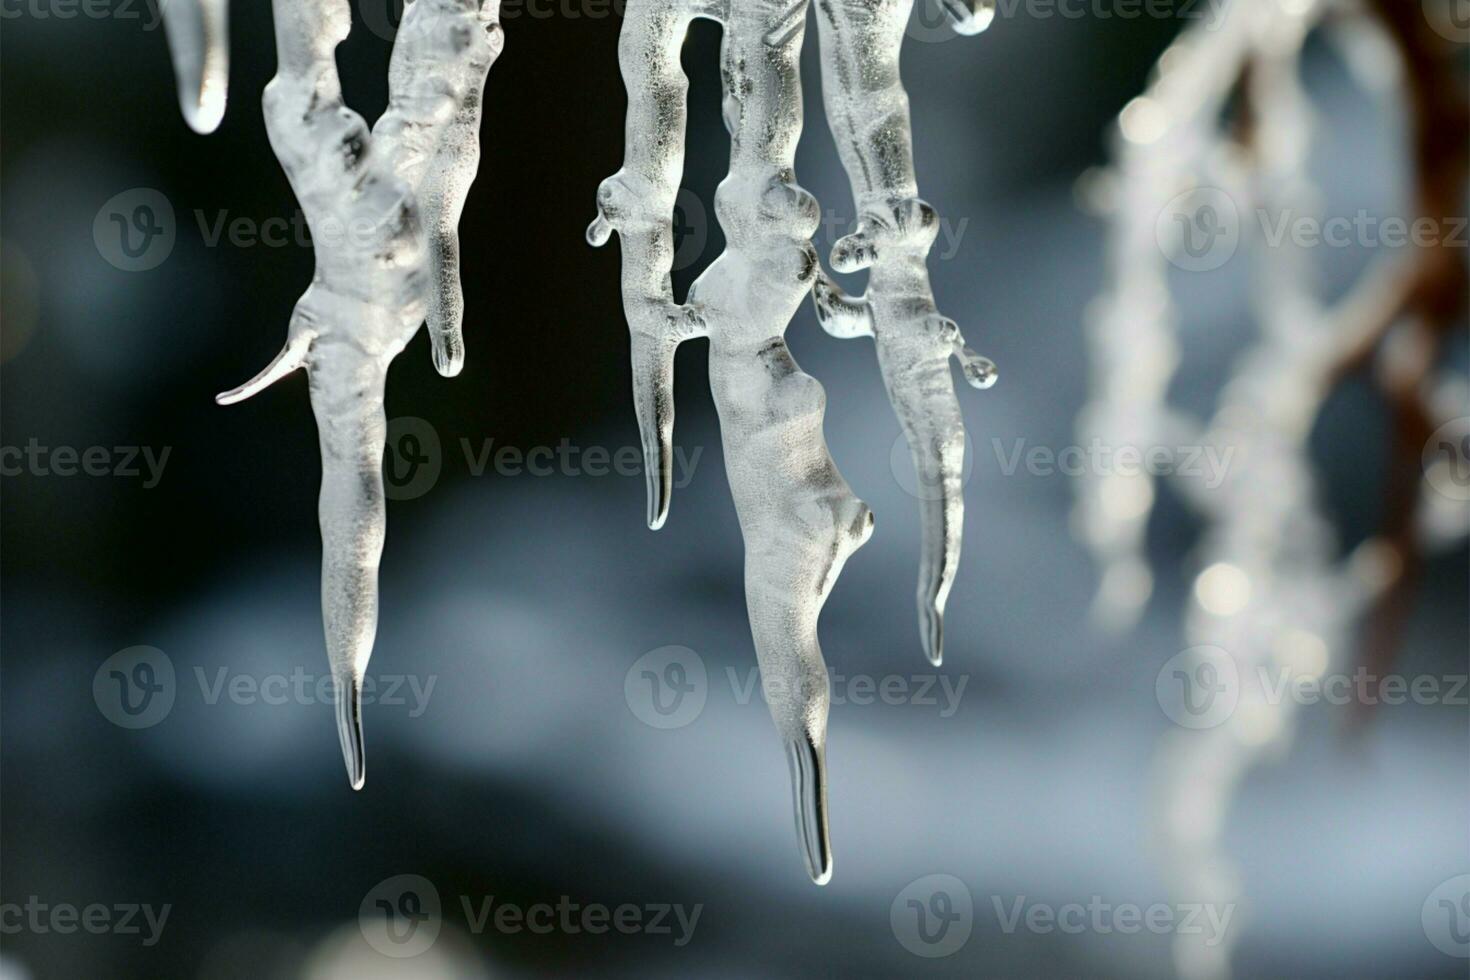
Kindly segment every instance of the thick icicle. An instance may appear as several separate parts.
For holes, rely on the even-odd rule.
[[[858,216],[856,231],[835,243],[830,260],[839,274],[869,270],[867,294],[848,298],[831,280],[820,280],[813,294],[820,323],[835,337],[873,336],[888,395],[909,445],[920,488],[922,539],[917,601],[923,650],[933,664],[942,663],[944,607],[957,571],[963,527],[962,475],[965,441],[963,419],[952,386],[949,358],[954,355],[972,387],[987,388],[997,380],[995,365],[966,347],[957,323],[937,313],[925,260],[939,229],[936,212],[918,197],[907,96],[900,80],[898,57],[913,0],[817,0],[824,97],[828,119],[851,185]],[[944,4],[961,33],[978,33],[994,14],[992,3],[951,1]]]
[[[270,140],[313,231],[317,272],[295,307],[284,352],[253,381],[216,398],[223,405],[247,398],[301,366],[307,370],[324,463],[318,512],[323,542],[322,597],[326,643],[337,691],[339,734],[350,781],[358,789],[364,780],[360,689],[377,630],[377,570],[386,530],[381,469],[386,430],[383,402],[387,368],[431,312],[435,360],[442,373],[453,374],[461,360],[455,224],[479,160],[473,144],[480,119],[480,89],[501,45],[497,0],[415,0],[405,10],[389,67],[390,105],[373,130],[343,102],[333,52],[351,28],[348,0],[274,0],[279,68],[262,99]]]
[[[215,131],[226,110],[229,60],[228,24],[228,0],[168,0],[160,6],[176,78],[181,111],[190,127],[203,135]]]
[[[599,188],[599,214],[587,234],[598,245],[617,229],[623,243],[623,296],[632,334],[635,398],[648,456],[650,525],[659,526],[668,509],[668,467],[673,423],[672,372],[674,348],[689,336],[708,335],[711,387],[720,419],[728,475],[745,541],[747,603],[764,689],[790,764],[798,835],[812,879],[820,885],[829,880],[832,865],[826,807],[825,745],[830,685],[817,638],[818,615],[847,558],[871,534],[872,514],[846,484],[828,453],[822,431],[825,396],[819,383],[799,369],[782,339],[787,324],[813,283],[819,266],[809,239],[820,221],[815,199],[795,183],[793,161],[802,121],[799,63],[807,1],[733,3],[730,9],[676,0],[630,0],[620,43],[620,58],[629,98],[625,166]],[[679,66],[679,49],[690,20],[698,15],[723,22],[724,117],[732,136],[731,169],[716,194],[716,209],[728,247],[693,284],[685,306],[673,303],[669,274],[673,254],[671,217],[683,162],[686,80]]]

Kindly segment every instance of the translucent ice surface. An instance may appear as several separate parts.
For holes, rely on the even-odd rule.
[[[833,281],[821,277],[813,290],[819,321],[835,337],[873,336],[887,393],[906,437],[921,488],[921,554],[917,601],[922,647],[933,665],[943,662],[943,610],[958,568],[963,522],[962,475],[966,433],[951,379],[950,358],[956,357],[969,384],[983,390],[997,381],[996,365],[966,346],[957,323],[937,312],[925,260],[939,230],[936,210],[918,197],[907,95],[899,77],[900,50],[912,5],[911,0],[816,0],[826,114],[851,186],[858,217],[856,230],[835,243],[830,260],[837,273],[868,272],[868,287],[861,297],[847,297]],[[977,33],[987,25],[994,9],[988,2],[951,2],[944,4],[961,33]]]
[[[817,201],[796,183],[793,162],[803,120],[799,62],[807,11],[806,0],[721,5],[673,0],[633,0],[627,6],[619,53],[629,101],[624,166],[598,189],[598,215],[588,230],[589,241],[602,245],[616,229],[623,247],[622,292],[632,337],[635,400],[649,475],[649,525],[659,528],[668,513],[673,419],[672,380],[675,347],[686,338],[708,336],[711,387],[720,420],[728,476],[745,542],[747,606],[767,699],[790,762],[797,831],[810,876],[820,885],[830,878],[832,864],[826,805],[825,744],[830,699],[828,677],[816,634],[819,613],[846,560],[871,534],[873,515],[848,487],[829,455],[822,430],[825,396],[820,384],[800,370],[782,338],[786,328],[820,269],[810,238],[820,221]],[[730,170],[716,192],[716,210],[728,247],[692,285],[685,305],[674,303],[669,274],[673,257],[673,206],[683,168],[687,81],[680,67],[680,47],[694,17],[717,19],[726,30],[722,50],[723,116],[731,138]]]
[[[228,34],[228,0],[170,0],[160,5],[177,82],[181,110],[189,126],[200,133],[211,133],[220,123],[226,109],[229,53]]]
[[[279,70],[262,98],[268,134],[312,231],[317,271],[294,309],[283,351],[256,378],[216,399],[225,406],[249,397],[300,367],[307,370],[323,460],[319,510],[323,547],[322,602],[327,649],[337,689],[339,734],[351,784],[360,789],[365,775],[361,722],[361,685],[377,631],[377,571],[386,532],[382,467],[386,429],[383,402],[387,367],[428,317],[436,366],[443,375],[458,374],[463,357],[456,223],[477,167],[481,93],[490,66],[502,47],[497,0],[416,0],[406,7],[389,66],[390,104],[371,132],[360,115],[344,105],[333,51],[351,30],[349,0],[273,0]]]

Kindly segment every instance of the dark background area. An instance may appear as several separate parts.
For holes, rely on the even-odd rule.
[[[939,305],[1002,370],[995,390],[960,393],[974,445],[963,566],[951,602],[946,674],[969,681],[952,718],[912,704],[834,707],[831,740],[834,882],[819,891],[804,878],[792,835],[785,767],[762,704],[718,697],[684,730],[641,725],[623,701],[623,674],[642,653],[673,643],[697,650],[716,677],[754,664],[740,584],[742,553],[698,341],[678,357],[678,443],[703,452],[661,532],[643,528],[643,477],[473,475],[461,445],[637,447],[616,243],[595,251],[582,240],[598,183],[622,161],[624,101],[613,16],[505,17],[506,46],[486,85],[481,167],[461,221],[468,363],[457,380],[437,377],[421,334],[393,365],[388,415],[426,419],[442,444],[442,476],[422,497],[391,501],[374,672],[438,678],[425,712],[367,706],[368,785],[355,795],[345,783],[329,705],[205,704],[193,672],[325,672],[318,608],[317,439],[301,376],[228,410],[211,397],[253,375],[281,346],[291,308],[312,275],[309,247],[208,245],[196,219],[290,217],[296,204],[265,137],[258,96],[275,68],[269,4],[240,1],[232,12],[231,103],[218,133],[198,137],[179,119],[163,33],[140,19],[18,15],[0,23],[4,277],[0,305],[3,445],[168,447],[164,478],[5,476],[1,510],[0,899],[173,905],[157,946],[124,936],[6,934],[0,977],[673,976],[1170,976],[1166,937],[1003,933],[990,906],[992,894],[1061,903],[1100,894],[1145,905],[1167,896],[1148,851],[1145,782],[1153,741],[1169,725],[1152,697],[1155,671],[1183,645],[1179,619],[1197,522],[1166,494],[1149,538],[1160,586],[1143,625],[1127,637],[1098,634],[1085,618],[1096,575],[1068,531],[1069,479],[1000,473],[992,440],[1064,447],[1086,390],[1081,311],[1101,286],[1101,225],[1073,205],[1073,181],[1102,159],[1106,129],[1180,25],[1176,20],[999,19],[985,35],[909,46],[905,60],[922,194],[964,232],[952,257],[930,259]],[[1424,941],[1419,905],[1437,882],[1470,869],[1465,709],[1442,705],[1388,708],[1351,739],[1341,710],[1304,711],[1294,753],[1246,782],[1228,836],[1254,906],[1238,955],[1241,976],[1463,976],[1463,966]],[[823,646],[834,673],[926,675],[912,619],[918,514],[890,459],[897,432],[868,343],[827,338],[805,304],[787,332],[796,359],[827,388],[827,441],[851,485],[878,513],[878,534],[850,563],[823,616]],[[1307,63],[1326,120],[1317,175],[1338,213],[1393,211],[1402,173],[1391,108],[1350,87],[1332,53],[1314,46]],[[456,895],[520,902],[704,903],[695,940],[676,949],[667,936],[468,934]],[[1313,439],[1330,511],[1349,546],[1377,527],[1384,427],[1375,397],[1353,383],[1333,397]],[[376,960],[353,945],[359,904],[380,880],[408,872],[435,882],[448,920],[431,960]],[[1190,286],[1180,398],[1208,398],[1251,333],[1240,262]],[[1408,675],[1465,673],[1467,566],[1463,544],[1429,565],[1398,668]],[[976,897],[975,934],[957,956],[920,960],[894,942],[888,908],[905,884],[930,872],[957,875]],[[137,732],[111,725],[92,700],[93,674],[110,654],[138,644],[165,650],[179,673],[179,698],[167,720]],[[155,187],[173,204],[178,237],[166,262],[136,274],[112,267],[93,244],[93,219],[114,194]],[[686,187],[708,203],[728,161],[719,112],[718,29],[700,23],[684,49],[691,86]],[[797,178],[842,220],[818,233],[822,255],[851,218],[849,194],[822,116],[813,24],[808,33],[806,126]],[[348,103],[372,120],[384,107],[390,42],[364,26],[397,18],[370,0],[338,58]],[[679,294],[721,247],[717,226],[683,216],[707,244],[675,283]],[[1348,249],[1323,270],[1330,289],[1350,283],[1368,257]]]

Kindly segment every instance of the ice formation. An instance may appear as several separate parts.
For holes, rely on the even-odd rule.
[[[813,294],[820,323],[833,337],[873,336],[888,395],[909,445],[918,478],[922,533],[917,601],[923,650],[936,667],[943,659],[943,610],[957,571],[963,525],[962,475],[966,433],[951,379],[950,356],[957,358],[970,385],[983,390],[997,380],[995,365],[966,346],[957,323],[937,312],[925,260],[940,222],[933,208],[918,197],[907,96],[900,80],[898,57],[913,0],[816,0],[826,114],[850,182],[858,216],[857,230],[834,243],[830,263],[839,274],[868,270],[868,287],[863,297],[848,297],[829,279],[819,275]],[[994,14],[988,0],[978,3],[949,2],[945,6],[961,33],[978,33]]]
[[[1212,184],[1239,203],[1239,214],[1310,209],[1314,197],[1308,165],[1314,113],[1299,76],[1302,44],[1327,16],[1350,9],[1335,3],[1234,0],[1217,29],[1192,28],[1164,53],[1154,82],[1119,117],[1116,172],[1102,186],[1111,192],[1109,286],[1088,327],[1094,372],[1093,399],[1077,421],[1082,438],[1140,447],[1204,447],[1231,461],[1218,487],[1176,472],[1174,485],[1205,522],[1185,628],[1190,654],[1206,649],[1183,673],[1198,683],[1229,666],[1239,683],[1235,708],[1197,730],[1171,729],[1161,741],[1153,773],[1157,835],[1171,889],[1183,900],[1221,904],[1240,902],[1243,890],[1220,842],[1236,788],[1255,763],[1289,744],[1295,704],[1262,688],[1262,677],[1314,678],[1340,670],[1362,614],[1403,580],[1410,553],[1392,532],[1367,540],[1342,560],[1332,524],[1322,510],[1307,439],[1325,401],[1346,370],[1365,357],[1375,363],[1375,381],[1389,399],[1432,421],[1463,413],[1465,383],[1436,375],[1434,335],[1447,327],[1419,298],[1426,290],[1463,293],[1462,258],[1417,248],[1383,258],[1335,305],[1318,299],[1308,255],[1288,238],[1268,250],[1241,232],[1253,273],[1253,309],[1260,337],[1239,359],[1210,420],[1203,425],[1168,406],[1165,395],[1178,358],[1164,256],[1154,226],[1174,195]],[[1148,475],[1096,474],[1079,488],[1077,525],[1103,571],[1097,612],[1119,626],[1135,620],[1152,590],[1142,539],[1155,494]],[[1396,0],[1384,0],[1382,19],[1355,17],[1341,25],[1365,85],[1407,75],[1392,53],[1414,62],[1416,45],[1394,26]],[[1218,945],[1180,934],[1173,939],[1176,968],[1188,980],[1228,978],[1234,933]],[[1415,492],[1425,499],[1417,534],[1432,545],[1466,533],[1465,514],[1444,521],[1445,500],[1418,479],[1420,437],[1412,446]],[[1463,183],[1464,153],[1452,149],[1442,162],[1411,154],[1422,215],[1446,215],[1421,190]],[[1401,95],[1419,110],[1410,128],[1437,124],[1410,86]],[[1237,129],[1225,134],[1217,125],[1231,95],[1236,94]],[[1416,76],[1435,76],[1429,64],[1413,64]]]
[[[835,250],[841,271],[872,267],[870,296],[851,300],[823,280],[811,237],[820,222],[817,201],[795,183],[793,160],[803,121],[799,65],[808,1],[629,0],[618,50],[628,98],[624,166],[601,185],[588,241],[600,246],[617,230],[623,249],[622,294],[631,335],[634,395],[648,474],[648,524],[655,529],[665,523],[672,484],[673,364],[679,342],[708,336],[711,385],[722,431],[727,471],[745,543],[747,606],[767,700],[790,762],[798,837],[813,881],[826,883],[832,868],[826,801],[825,747],[830,688],[817,637],[818,615],[846,560],[871,534],[873,515],[851,492],[829,455],[822,431],[825,396],[819,383],[799,370],[782,337],[805,294],[820,288],[819,311],[828,331],[841,336],[876,333],[887,381],[925,477],[944,484],[944,498],[933,514],[925,555],[933,575],[922,591],[936,616],[948,590],[959,541],[959,478],[963,433],[948,374],[947,357],[964,350],[957,327],[935,313],[923,260],[938,228],[934,213],[915,196],[905,96],[897,78],[897,52],[911,3],[883,3],[877,15],[821,7],[834,73],[845,89],[831,104],[847,112],[859,100],[862,110],[834,125],[850,169],[877,168],[872,184],[856,183],[863,222]],[[731,166],[714,202],[728,247],[695,281],[684,304],[674,302],[670,274],[674,253],[672,217],[683,169],[687,86],[679,55],[689,23],[703,17],[722,24],[723,117],[731,138]],[[966,351],[961,355],[971,379],[988,384],[994,366]],[[977,30],[985,5],[951,4],[961,25]],[[926,633],[937,661],[938,621]],[[863,92],[847,82],[864,73]]]
[[[228,0],[166,0],[161,9],[177,83],[180,107],[187,123],[198,133],[209,133],[218,127],[225,112],[227,97],[229,48],[228,39]]]
[[[311,227],[316,263],[314,279],[295,307],[283,351],[253,380],[216,398],[224,406],[247,398],[300,367],[307,370],[323,460],[319,515],[323,544],[322,599],[326,642],[336,688],[338,730],[351,784],[360,789],[365,775],[361,723],[361,685],[374,642],[378,610],[377,572],[386,530],[382,467],[386,429],[383,401],[387,367],[427,318],[436,368],[447,377],[459,372],[463,357],[456,223],[478,164],[478,133],[485,76],[503,45],[496,0],[415,0],[407,6],[395,41],[389,71],[390,105],[373,128],[344,104],[333,53],[351,29],[349,0],[273,0],[279,71],[265,89],[263,104],[270,141]]]

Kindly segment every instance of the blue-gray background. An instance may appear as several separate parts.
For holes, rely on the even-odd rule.
[[[1106,128],[1182,21],[1010,16],[979,37],[909,44],[905,63],[922,191],[948,221],[931,263],[939,304],[1002,369],[996,389],[960,392],[973,443],[963,565],[949,605],[946,678],[964,690],[952,715],[940,704],[837,704],[829,734],[835,879],[813,888],[796,854],[784,760],[760,698],[740,696],[753,660],[741,586],[742,551],[698,342],[678,359],[678,442],[696,463],[660,533],[645,530],[642,476],[474,474],[461,446],[636,447],[616,245],[595,252],[582,239],[598,182],[620,164],[624,96],[615,60],[619,20],[595,4],[542,17],[507,7],[506,47],[486,87],[482,166],[462,220],[468,364],[460,379],[439,379],[420,335],[392,368],[389,412],[424,419],[440,440],[440,478],[421,496],[391,502],[374,673],[435,683],[422,713],[386,703],[365,709],[370,778],[360,794],[346,785],[329,705],[207,702],[197,676],[320,674],[316,437],[301,376],[227,411],[210,397],[251,375],[275,352],[312,265],[309,247],[209,245],[199,221],[291,217],[295,202],[265,139],[257,97],[274,68],[267,4],[235,4],[230,112],[215,136],[194,136],[177,116],[164,39],[146,6],[112,3],[108,17],[58,17],[65,4],[6,7],[3,29],[3,444],[169,448],[162,478],[6,475],[3,486],[3,902],[172,904],[163,938],[20,933],[1,936],[5,977],[652,976],[1170,976],[1167,936],[1005,932],[993,904],[1169,901],[1149,834],[1147,775],[1156,738],[1171,726],[1154,699],[1154,674],[1178,649],[1197,522],[1166,493],[1150,533],[1160,588],[1140,629],[1124,637],[1099,634],[1085,618],[1096,575],[1068,532],[1069,477],[1003,473],[995,445],[1065,447],[1085,394],[1084,307],[1101,286],[1101,226],[1074,205],[1074,179],[1102,159]],[[1464,976],[1421,930],[1420,905],[1438,882],[1470,870],[1470,787],[1464,707],[1385,706],[1355,738],[1343,707],[1304,709],[1293,753],[1245,782],[1225,833],[1251,906],[1237,957],[1241,976]],[[804,306],[787,333],[794,355],[827,389],[826,438],[848,481],[879,515],[876,536],[848,565],[822,620],[822,645],[835,675],[927,676],[913,617],[918,515],[870,344],[829,339]],[[1395,110],[1353,88],[1332,50],[1313,45],[1306,75],[1324,113],[1314,166],[1335,214],[1403,212]],[[1376,396],[1354,382],[1333,396],[1313,438],[1330,510],[1349,546],[1377,526],[1385,428]],[[668,935],[470,934],[458,896],[510,902],[703,903],[693,941],[677,948]],[[1251,338],[1240,259],[1184,282],[1182,398],[1206,410],[1234,352]],[[444,901],[446,926],[433,955],[414,960],[364,959],[357,908],[378,881],[405,872],[429,878]],[[1463,546],[1430,563],[1396,670],[1409,675],[1465,673],[1467,564]],[[93,701],[92,676],[110,654],[138,644],[163,650],[179,677],[174,710],[156,726],[132,732],[109,723]],[[890,905],[909,881],[934,872],[959,877],[975,899],[974,933],[956,955],[913,957],[890,929]],[[671,644],[695,650],[709,671],[708,702],[697,720],[674,731],[645,726],[624,700],[624,675],[643,653]],[[92,234],[103,203],[129,188],[157,188],[174,209],[175,245],[156,269],[127,273],[106,262]],[[727,163],[718,109],[718,30],[699,25],[685,48],[691,103],[686,186],[707,202]],[[812,28],[799,179],[833,213],[818,248],[846,229],[852,207],[821,111]],[[372,0],[339,55],[348,100],[372,119],[386,101],[388,0]],[[691,207],[681,289],[720,249],[719,233]],[[1347,248],[1321,258],[1330,289],[1350,283],[1372,251]]]

